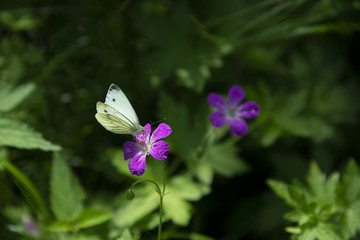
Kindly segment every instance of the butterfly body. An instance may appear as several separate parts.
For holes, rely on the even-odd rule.
[[[106,129],[114,133],[119,134],[130,134],[135,136],[142,132],[145,132],[144,128],[140,124],[136,113],[131,105],[129,101],[121,89],[115,84],[111,84],[109,88],[106,96],[105,103],[97,102],[96,109],[97,107],[97,112],[95,116],[98,122]]]

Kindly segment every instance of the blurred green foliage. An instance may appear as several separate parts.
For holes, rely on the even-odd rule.
[[[340,181],[339,173],[334,172],[327,178],[325,174],[321,172],[318,166],[315,162],[311,163],[309,172],[306,177],[307,187],[297,180],[291,185],[275,180],[268,180],[269,186],[275,191],[277,195],[285,200],[288,205],[295,209],[285,215],[286,219],[292,222],[297,222],[297,227],[287,227],[287,231],[294,234],[293,239],[350,239],[354,237],[360,229],[359,213],[360,213],[359,203],[360,198],[359,191],[357,187],[360,180],[360,173],[357,164],[352,159],[347,166],[345,172]]]
[[[108,86],[113,82],[121,87],[135,108],[142,125],[162,120],[171,126],[173,132],[166,140],[170,146],[170,156],[163,163],[166,170],[167,194],[164,198],[164,239],[222,240],[245,239],[359,239],[358,198],[358,168],[354,160],[347,165],[343,175],[339,175],[350,157],[360,159],[358,144],[359,126],[359,81],[360,1],[311,0],[217,1],[181,1],[159,0],[126,1],[64,0],[0,1],[0,239],[66,239],[81,240],[114,239],[119,240],[156,239],[159,201],[152,185],[141,184],[134,190],[136,197],[129,203],[126,198],[127,190],[133,181],[146,178],[161,182],[161,174],[157,162],[148,155],[146,173],[139,178],[130,174],[123,158],[122,143],[132,137],[113,134],[105,130],[94,118],[96,102],[104,100]],[[231,85],[241,85],[246,91],[246,100],[256,101],[261,107],[260,116],[249,122],[249,133],[243,138],[231,138],[226,127],[214,130],[209,121],[210,108],[206,99],[210,92],[226,95]],[[288,209],[266,184],[267,183],[295,210],[284,216],[298,226],[284,228],[289,224],[282,218]],[[310,161],[312,161],[306,187],[297,180],[292,186],[283,182],[304,178]]]

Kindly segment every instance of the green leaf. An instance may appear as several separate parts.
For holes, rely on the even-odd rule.
[[[342,213],[340,221],[341,229],[342,236],[347,239],[354,237],[356,233],[360,231],[360,191],[358,186],[360,185],[360,178],[359,169],[355,161],[351,160],[348,164],[345,171],[344,175],[342,179],[342,184],[340,188],[340,198],[344,205],[345,211]]]
[[[343,185],[342,189],[343,193],[342,197],[344,198],[344,201],[351,203],[358,200],[360,197],[360,188],[357,186],[360,186],[360,173],[359,168],[354,160],[351,160],[348,164],[346,168],[346,170],[342,179]]]
[[[61,149],[61,147],[50,142],[44,139],[41,134],[32,129],[25,124],[14,120],[4,118],[0,118],[0,146],[6,146],[19,148],[30,149],[40,149],[46,151],[57,151]]]
[[[169,192],[169,194],[173,194],[184,199],[194,201],[200,200],[202,196],[207,195],[210,191],[210,189],[208,185],[200,184],[198,183],[193,179],[189,176],[185,175],[178,175],[180,176],[176,176],[172,177],[172,178],[168,184],[166,192]]]
[[[95,226],[100,224],[104,222],[109,220],[112,216],[113,215],[112,212],[105,211],[101,210],[93,209],[84,209],[81,213],[76,219],[75,221],[78,227],[81,228],[85,228]]]
[[[55,153],[53,157],[50,180],[50,201],[52,209],[55,215],[58,220],[64,220],[71,221],[76,219],[80,214],[83,208],[83,201],[86,196],[84,191],[76,178],[73,174],[60,153]]]
[[[11,110],[13,109],[32,93],[35,89],[35,84],[31,83],[26,83],[19,86],[14,89],[13,89],[11,85],[3,83],[4,84],[0,84],[0,111],[6,112]]]
[[[52,232],[62,232],[75,231],[76,227],[75,227],[73,222],[67,221],[63,220],[65,221],[56,221],[48,225],[47,224],[46,230]]]
[[[347,207],[342,216],[341,215],[340,223],[342,235],[345,239],[349,239],[355,236],[358,231],[359,233],[360,229],[360,200],[357,201],[352,203],[351,204],[351,205]]]
[[[325,190],[326,175],[320,171],[320,170],[316,162],[311,162],[309,172],[306,178],[308,184],[313,194],[317,194],[317,195],[322,197],[323,196],[326,194]]]
[[[235,145],[228,143],[220,143],[210,147],[203,157],[206,162],[212,167],[215,172],[221,175],[229,177],[246,172],[249,168],[243,160],[237,156],[237,151]]]
[[[186,226],[189,222],[192,215],[192,207],[190,203],[181,198],[175,194],[169,191],[169,195],[168,193],[164,198],[164,204],[163,202],[164,210],[164,211],[167,217],[168,217],[172,220],[174,224],[181,226]]]
[[[42,197],[37,189],[28,177],[21,172],[18,168],[9,161],[5,159],[0,159],[0,161],[6,170],[14,177],[15,181],[32,208],[35,213],[40,217],[44,216],[47,219],[50,215]]]
[[[115,240],[134,240],[134,239],[131,234],[130,230],[127,228],[122,232],[121,237],[120,237]]]
[[[323,141],[330,138],[334,135],[334,131],[333,127],[329,125],[326,121],[316,116],[288,116],[279,114],[274,116],[273,117],[276,123],[280,125],[284,130],[292,134],[297,136],[313,138],[318,141]]]
[[[32,29],[35,27],[36,27],[38,21],[33,16],[29,15],[23,15],[16,19],[18,17],[14,16],[11,12],[3,11],[5,12],[0,12],[0,22],[4,23],[6,25],[14,31],[23,31]]]
[[[82,234],[76,233],[78,234],[72,234],[68,236],[65,236],[67,237],[63,240],[101,240],[103,239],[98,236],[93,234]]]
[[[196,201],[202,199],[200,198],[210,192],[209,186],[197,183],[190,177],[185,175],[181,175],[179,176],[173,177],[167,186],[166,193],[167,193],[164,198],[164,211],[166,216],[170,219],[176,224],[181,226],[185,226],[189,223],[192,213],[192,205],[187,201]]]
[[[188,106],[181,102],[175,100],[170,96],[166,94],[162,94],[159,102],[160,116],[166,116],[168,124],[172,127],[173,133],[169,137],[170,144],[173,143],[173,148],[170,146],[172,150],[176,151],[176,153],[184,159],[189,166],[195,166],[195,162],[194,159],[197,159],[196,154],[206,130],[206,125],[208,122],[207,114],[208,106],[202,104],[197,110],[197,114],[190,114]]]
[[[341,240],[340,236],[336,233],[333,226],[329,224],[319,223],[316,227],[309,229],[308,229],[301,234],[298,239],[301,240],[311,240],[315,239],[322,240]]]
[[[204,183],[209,185],[212,183],[214,176],[214,171],[210,164],[208,162],[204,162],[204,163],[199,164],[198,168],[196,170],[197,176],[200,181]]]
[[[63,232],[72,231],[76,232],[80,229],[86,228],[98,225],[104,222],[109,220],[112,216],[112,213],[110,212],[100,210],[92,209],[84,209],[81,213],[76,219],[72,221],[62,220],[56,221],[50,224],[46,227],[47,230],[53,232]]]
[[[283,182],[271,179],[269,179],[268,178],[267,183],[275,193],[278,197],[282,198],[288,205],[293,206],[294,206],[294,202],[289,193],[289,185]]]
[[[145,184],[141,186],[137,186],[134,190],[135,198],[130,202],[126,200],[126,191],[121,197],[122,201],[119,204],[120,208],[115,212],[113,219],[114,224],[119,227],[130,227],[154,211],[159,205],[159,195],[155,192],[152,184]]]

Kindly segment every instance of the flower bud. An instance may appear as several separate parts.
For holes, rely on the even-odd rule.
[[[135,194],[131,188],[130,188],[127,193],[127,199],[130,201],[134,199],[135,198]]]

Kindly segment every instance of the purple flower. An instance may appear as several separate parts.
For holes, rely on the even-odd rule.
[[[23,216],[22,219],[22,223],[26,231],[30,234],[35,237],[39,237],[40,235],[39,229],[38,229],[36,221],[31,217],[29,216]]]
[[[145,131],[135,136],[136,142],[132,141],[126,141],[123,145],[124,152],[124,156],[125,160],[132,158],[129,163],[129,167],[130,173],[134,175],[141,176],[145,172],[146,164],[146,157],[148,154],[152,155],[155,159],[159,160],[163,160],[167,158],[169,151],[169,145],[164,141],[157,141],[168,136],[169,136],[172,130],[167,124],[161,123],[154,131],[150,137],[151,129],[150,123],[144,126]]]
[[[260,108],[258,104],[250,101],[240,105],[239,103],[244,99],[245,93],[243,89],[239,86],[234,86],[229,89],[228,103],[223,96],[213,93],[208,94],[208,101],[211,107],[218,109],[218,111],[214,112],[210,115],[210,120],[212,124],[215,128],[219,128],[229,122],[230,124],[230,132],[232,136],[242,136],[246,135],[248,128],[246,123],[242,118],[253,118],[257,116],[260,112]]]

